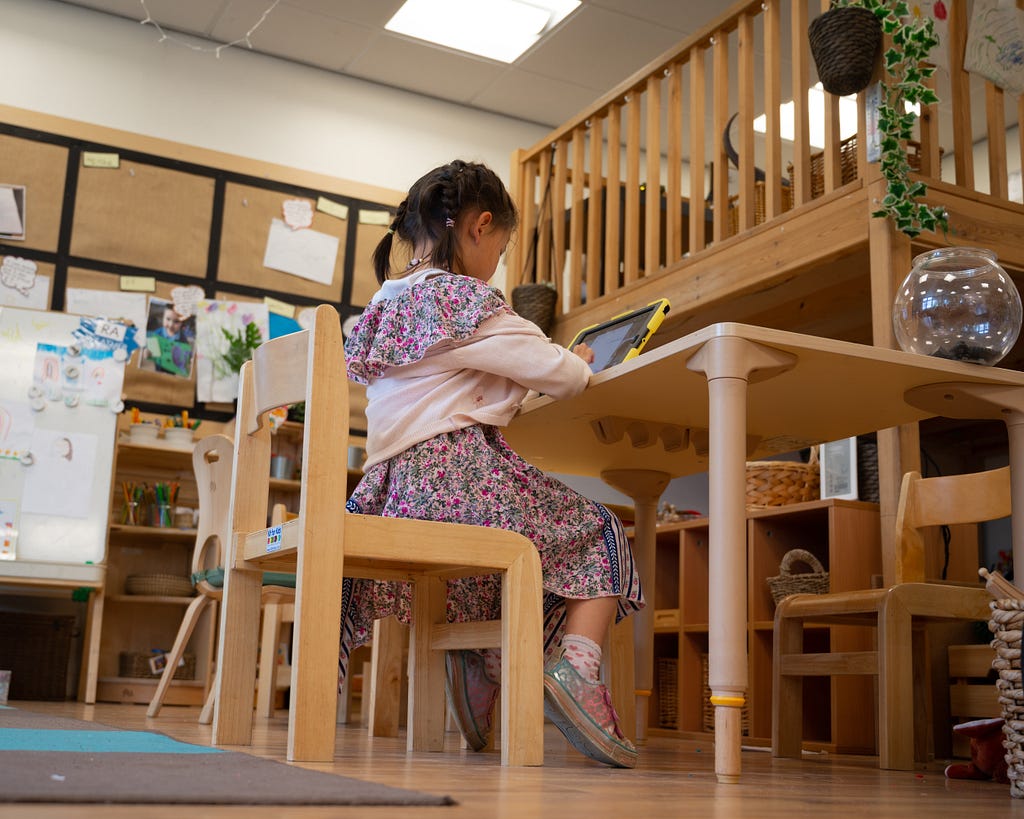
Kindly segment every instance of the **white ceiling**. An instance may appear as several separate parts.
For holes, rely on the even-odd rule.
[[[404,0],[280,0],[249,38],[254,50],[280,58],[552,127],[572,118],[587,105],[723,13],[730,3],[714,0],[587,0],[551,33],[510,66],[386,32],[384,26]],[[275,0],[141,0],[64,0],[72,4],[142,22],[149,14],[170,37],[180,32],[210,40],[210,48],[244,38]],[[155,43],[160,39],[159,30],[149,27]]]

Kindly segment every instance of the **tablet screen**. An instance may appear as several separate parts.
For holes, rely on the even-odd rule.
[[[596,373],[622,362],[638,354],[652,332],[657,328],[669,307],[667,300],[660,300],[638,310],[618,316],[608,321],[583,329],[570,346],[585,342],[593,350],[595,358],[590,365],[592,372]]]

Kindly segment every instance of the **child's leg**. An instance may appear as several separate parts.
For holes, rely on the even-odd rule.
[[[545,693],[545,714],[556,725],[575,748],[589,757],[612,766],[632,768],[636,765],[637,753],[633,745],[622,733],[606,687],[598,681],[602,650],[601,645],[615,616],[619,598],[603,597],[583,600],[566,600],[566,619],[561,655],[556,654],[557,662],[549,661],[544,677]]]

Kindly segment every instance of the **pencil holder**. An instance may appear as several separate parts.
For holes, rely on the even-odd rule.
[[[183,448],[192,448],[194,439],[194,433],[192,429],[187,427],[169,427],[164,430],[164,438],[168,445]]]
[[[171,505],[164,503],[157,503],[150,506],[150,526],[165,528],[172,526],[172,516]]]
[[[145,525],[146,521],[146,508],[144,503],[140,501],[125,501],[122,508],[120,521],[122,525]]]

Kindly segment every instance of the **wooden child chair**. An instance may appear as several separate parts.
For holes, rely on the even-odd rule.
[[[295,761],[331,761],[334,755],[335,723],[323,717],[336,707],[342,576],[408,580],[413,585],[408,743],[411,750],[442,750],[444,735],[444,650],[501,646],[506,661],[502,665],[502,764],[538,765],[543,763],[541,571],[537,549],[522,535],[499,529],[347,513],[344,508],[349,409],[342,336],[337,312],[328,304],[316,309],[313,328],[264,342],[241,370],[231,503],[231,545],[224,587],[218,655],[219,673],[213,732],[214,745],[251,744],[261,572],[270,567],[297,572],[287,759]],[[269,485],[270,433],[264,417],[272,408],[305,401],[299,517],[278,527],[266,528]],[[448,624],[445,615],[447,578],[498,573],[502,576],[502,615],[500,621]]]
[[[936,526],[975,523],[1007,517],[1011,510],[1008,467],[980,473],[924,478],[917,472],[906,473],[902,482],[896,521],[895,574],[886,588],[815,595],[799,594],[781,600],[775,612],[772,705],[772,748],[774,756],[800,757],[802,734],[802,677],[860,674],[877,676],[877,739],[881,769],[912,770],[915,762],[927,760],[927,708],[923,689],[926,675],[919,667],[925,659],[923,624],[929,620],[988,620],[990,595],[984,587],[925,582],[925,549],[922,529]],[[877,629],[877,651],[804,653],[803,624],[870,625]]]
[[[216,434],[205,437],[195,444],[193,452],[193,465],[199,501],[199,519],[190,572],[197,594],[187,608],[153,697],[147,709],[147,717],[158,716],[174,673],[202,613],[210,606],[214,607],[222,597],[224,573],[222,555],[230,530],[229,505],[234,445],[226,435]],[[267,606],[290,602],[294,597],[294,575],[273,574],[265,577],[261,595],[262,603]],[[263,664],[260,675],[260,690],[267,688],[273,692],[275,670],[272,662]],[[211,721],[216,685],[210,688],[199,722],[206,725]]]

